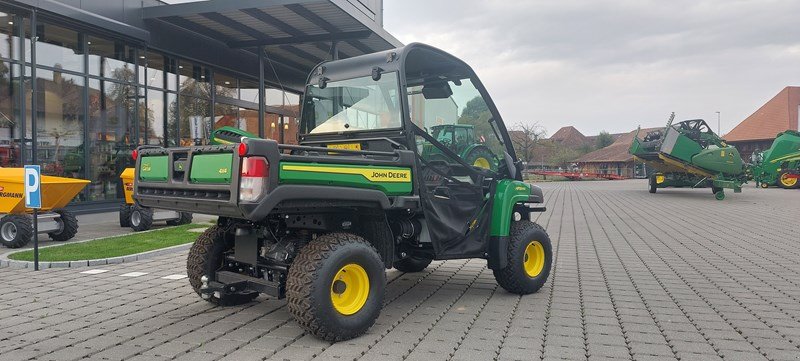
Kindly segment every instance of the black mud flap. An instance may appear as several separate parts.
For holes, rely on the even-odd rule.
[[[490,237],[487,249],[488,256],[487,254],[488,267],[493,270],[497,270],[505,268],[508,263],[508,259],[507,255],[508,253],[509,236],[494,236]]]

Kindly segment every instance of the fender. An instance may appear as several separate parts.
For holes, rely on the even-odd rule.
[[[540,188],[520,181],[508,179],[499,180],[495,189],[494,200],[492,208],[490,231],[490,236],[486,252],[488,263],[490,269],[502,269],[506,267],[507,263],[506,253],[508,248],[510,228],[516,205],[520,203],[544,203],[544,198]]]

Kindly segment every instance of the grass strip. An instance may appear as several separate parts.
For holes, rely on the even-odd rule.
[[[170,247],[193,242],[199,234],[195,229],[210,226],[207,224],[190,224],[165,228],[143,233],[133,233],[125,235],[102,238],[85,242],[79,242],[39,249],[39,258],[40,262],[73,261],[99,259],[124,256]],[[9,255],[8,259],[23,261],[33,261],[33,250],[27,250]]]

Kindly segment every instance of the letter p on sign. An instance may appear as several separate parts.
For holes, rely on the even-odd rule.
[[[41,208],[41,174],[39,165],[24,165],[24,190],[25,206],[28,208]]]

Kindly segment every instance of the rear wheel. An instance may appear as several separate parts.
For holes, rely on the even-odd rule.
[[[794,189],[800,187],[800,183],[797,178],[792,177],[788,170],[784,170],[780,172],[778,182],[777,182],[780,187],[786,189]]]
[[[724,200],[725,196],[725,195],[724,191],[720,190],[714,193],[714,195],[716,200]]]
[[[120,205],[119,214],[119,221],[120,227],[130,227],[130,222],[131,210],[132,206],[124,203]]]
[[[484,146],[478,146],[469,151],[464,160],[469,164],[480,168],[489,169],[495,171],[497,170],[497,163],[496,158],[492,152],[488,148]]]
[[[216,271],[222,267],[225,253],[233,248],[233,242],[226,235],[224,230],[218,226],[211,226],[197,238],[190,249],[187,259],[187,274],[191,286],[197,294],[202,296],[201,290],[202,282],[201,278],[205,276],[210,280],[214,280]],[[223,306],[227,306],[243,304],[251,301],[257,297],[259,293],[251,292],[253,293],[233,294],[226,294],[216,293],[205,299],[206,301]]]
[[[419,272],[427,268],[427,267],[432,261],[431,259],[414,257],[413,255],[409,257],[405,258],[398,261],[393,264],[394,268],[402,272],[408,273]]]
[[[0,243],[6,247],[11,248],[19,248],[24,246],[33,238],[33,231],[32,220],[30,216],[23,214],[11,214],[3,217],[0,221]]]
[[[79,225],[77,219],[73,213],[63,209],[58,209],[53,211],[59,215],[59,217],[56,221],[60,226],[60,230],[48,233],[51,239],[55,241],[66,241],[73,238],[77,233]]]
[[[134,205],[131,210],[130,223],[130,227],[135,231],[143,231],[148,230],[152,227],[153,219],[153,212],[152,208],[145,207],[137,205]]]
[[[297,322],[307,331],[322,339],[330,341],[339,341],[353,338],[362,334],[373,325],[380,312],[384,297],[386,281],[383,262],[374,247],[360,236],[346,233],[331,233],[317,238],[304,247],[290,267],[287,281],[286,292],[289,310]]]
[[[191,223],[193,219],[193,215],[192,213],[184,212],[179,212],[179,218],[171,220],[166,221],[166,224],[170,226],[175,226],[187,224]]]
[[[769,184],[764,182],[762,182],[761,184],[760,182],[760,187],[765,189],[769,187]]]
[[[499,285],[511,293],[522,294],[529,294],[538,291],[544,284],[548,278],[552,262],[552,250],[549,237],[543,228],[537,224],[528,220],[512,222],[507,253],[508,261],[505,268],[492,271]]]

